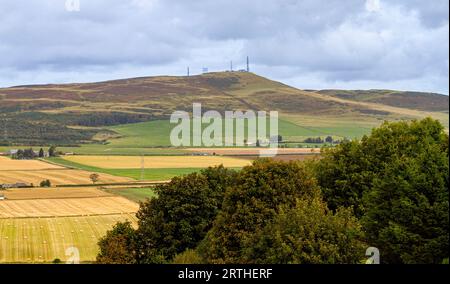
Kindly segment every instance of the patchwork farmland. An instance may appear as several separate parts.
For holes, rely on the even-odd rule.
[[[94,187],[71,187],[69,188],[43,188],[21,189],[9,189],[1,192],[6,199],[0,202],[0,262],[7,263],[48,263],[56,259],[67,260],[66,250],[71,247],[75,247],[79,250],[81,262],[94,262],[98,250],[97,243],[99,238],[103,236],[116,222],[129,220],[135,226],[136,220],[134,215],[138,208],[138,204],[120,196],[100,190]]]
[[[93,172],[84,170],[72,169],[38,160],[13,160],[6,157],[0,157],[0,184],[8,184],[12,185],[20,183],[39,185],[41,181],[47,179],[51,180],[52,188],[13,188],[0,191],[0,257],[0,263],[48,263],[58,259],[65,261],[69,258],[65,251],[71,247],[76,247],[79,252],[80,262],[93,262],[98,252],[97,242],[116,222],[128,220],[136,224],[135,214],[139,207],[138,203],[114,193],[113,189],[105,191],[93,186],[80,186],[92,183],[90,176]],[[117,184],[127,183],[134,180],[129,178],[100,173],[98,182]],[[63,184],[67,187],[57,187]]]
[[[223,164],[228,167],[241,168],[251,163],[253,157],[221,156],[191,152],[193,155],[175,156],[147,156],[143,158],[139,156],[65,156],[43,160],[15,160],[5,157],[0,157],[0,184],[15,184],[22,183],[35,186],[30,188],[11,188],[0,191],[3,200],[0,200],[0,263],[48,263],[58,259],[64,262],[69,258],[65,253],[68,248],[75,247],[79,250],[81,262],[94,262],[98,251],[97,241],[117,222],[128,220],[137,225],[135,214],[139,208],[138,202],[155,196],[152,188],[137,181],[141,175],[141,165],[145,167],[145,178],[150,176],[149,180],[167,180],[174,176],[201,170],[202,168]],[[47,188],[36,187],[45,179],[51,180],[51,187]],[[97,186],[92,185],[90,176],[93,172],[98,174]]]
[[[80,170],[74,170],[65,168],[61,166],[36,160],[15,160],[4,157],[0,157],[0,184],[8,184],[23,183],[37,185],[42,181],[47,179],[51,181],[52,185],[66,185],[89,184],[93,182],[90,179],[91,172]],[[132,180],[128,178],[106,174],[102,174],[99,178],[101,183],[113,183],[128,182]]]
[[[53,185],[66,185],[91,184],[92,182],[90,179],[91,172],[78,170],[64,169],[57,170],[36,170],[8,171],[0,171],[0,184],[12,184],[18,182],[37,185],[44,180],[50,180]],[[99,181],[101,183],[109,183],[128,182],[132,179],[105,174],[101,174]]]

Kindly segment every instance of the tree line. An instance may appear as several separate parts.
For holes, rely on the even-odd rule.
[[[331,149],[325,149],[322,159],[305,162],[285,162],[266,159],[257,160],[240,171],[229,170],[221,166],[205,169],[200,172],[174,178],[170,183],[157,186],[155,190],[158,196],[141,204],[137,214],[138,224],[136,229],[128,222],[116,224],[99,242],[100,251],[97,257],[98,263],[242,263],[246,264],[309,263],[365,263],[365,250],[369,247],[379,248],[381,263],[441,263],[448,258],[449,239],[448,190],[448,136],[438,121],[428,118],[420,121],[385,123],[360,140],[347,141]]]
[[[28,159],[43,158],[47,155],[42,147],[38,152],[34,152],[33,148],[28,148],[26,149],[18,149],[17,152],[13,153],[11,156],[12,159],[22,160],[24,159]],[[54,157],[58,155],[59,154],[56,150],[56,146],[50,146],[48,149],[47,153],[48,157]]]

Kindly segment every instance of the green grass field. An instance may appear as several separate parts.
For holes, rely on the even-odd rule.
[[[124,197],[132,201],[137,202],[142,202],[148,199],[150,199],[157,196],[153,189],[154,188],[115,188],[111,189],[102,189],[105,191],[109,193],[116,194]]]
[[[137,180],[141,180],[141,169],[107,169],[95,167],[90,166],[77,163],[63,159],[63,158],[56,157],[54,158],[50,158],[44,159],[50,162],[58,164],[67,167],[108,174],[132,178]],[[176,168],[172,169],[171,168],[167,169],[144,169],[143,180],[154,181],[164,180],[168,180],[176,176],[188,174],[193,172],[197,172],[201,170],[197,168]]]
[[[171,130],[177,125],[171,124],[169,120],[159,120],[140,123],[127,124],[109,127],[107,128],[118,133],[121,137],[109,139],[107,144],[82,144],[77,147],[58,147],[58,150],[64,152],[71,152],[82,155],[182,155],[190,152],[181,148],[171,147],[170,136]],[[337,121],[332,118],[322,123],[311,117],[306,117],[294,116],[294,117],[279,118],[279,133],[283,138],[284,141],[294,141],[301,145],[303,140],[309,137],[325,137],[329,135],[337,139],[348,138],[358,138],[365,134],[369,133],[372,127],[381,122],[367,121],[363,122],[347,121]],[[36,145],[34,146],[0,146],[0,153],[12,149],[31,147],[36,150],[42,147],[47,149],[49,145],[43,146]],[[249,130],[247,122],[245,125],[245,135],[247,135]],[[269,136],[269,122],[267,122],[267,136]],[[191,128],[191,141],[192,139],[192,126]],[[203,129],[208,125],[204,124]],[[234,129],[237,127],[234,123]]]
[[[169,120],[161,120],[159,121],[154,121],[116,126],[108,128],[123,136],[123,137],[109,140],[111,143],[105,146],[112,148],[129,147],[159,147],[170,146],[170,133],[175,124],[170,124]],[[283,119],[279,119],[279,134],[282,135],[284,140],[294,140],[300,142],[309,137],[326,136],[330,135],[340,137],[356,138],[361,136],[370,132],[371,127],[354,124],[323,126],[308,126],[306,123],[303,127],[300,123],[296,123]],[[266,124],[267,128],[267,135],[269,135],[269,124],[268,120]],[[249,129],[246,122],[245,127],[247,134]],[[204,129],[208,124],[203,124]],[[191,137],[193,136],[191,126]],[[176,149],[180,152],[183,150]]]

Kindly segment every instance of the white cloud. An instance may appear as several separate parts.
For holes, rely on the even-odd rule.
[[[64,0],[5,0],[0,7],[0,86],[36,83],[104,80],[110,77],[115,78],[163,74],[184,75],[189,64],[193,73],[205,66],[212,70],[225,70],[232,59],[236,68],[243,67],[247,55],[251,57],[252,71],[303,88],[326,88],[340,86],[360,88],[388,87],[398,89],[410,87],[419,90],[448,93],[448,41],[449,37],[448,0],[421,1],[417,0],[394,0],[390,1],[370,0],[254,0],[250,1],[212,0],[187,1],[183,0],[81,0],[81,12],[71,13],[65,11]]]
[[[377,12],[381,10],[381,5],[380,0],[366,0],[365,7],[367,11],[372,12]]]

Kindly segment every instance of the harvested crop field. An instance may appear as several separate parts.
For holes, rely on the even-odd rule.
[[[109,196],[107,197],[85,198],[42,199],[18,200],[6,200],[0,201],[0,218],[17,218],[40,217],[71,216],[105,215],[110,214],[120,214],[133,213],[137,212],[139,205],[122,197]]]
[[[57,169],[61,169],[62,167],[55,165],[36,160],[14,160],[6,157],[0,156],[0,171],[19,170],[36,170]]]
[[[75,188],[72,187],[68,188],[41,188],[13,189],[9,189],[2,192],[7,200],[16,200],[39,199],[52,199],[75,198],[81,198],[100,197],[111,196],[111,194],[93,187],[91,188],[83,187]]]
[[[242,167],[250,164],[250,160],[233,157],[205,156],[147,156],[143,158],[144,161],[143,166],[146,168],[203,168],[222,164],[226,167]],[[138,156],[67,156],[63,159],[73,162],[100,168],[113,169],[124,169],[141,168],[142,164],[142,158]]]
[[[277,155],[274,157],[269,158],[278,161],[303,161],[307,160],[320,159],[321,156],[318,154],[296,154],[298,155],[292,154],[293,155],[287,154],[283,154],[281,155]],[[254,160],[260,157],[256,156],[241,156],[241,158],[250,160]]]
[[[249,155],[254,156],[259,155],[260,151],[269,148],[190,148],[185,150],[195,153],[223,155],[231,156],[238,155]],[[281,155],[285,155],[289,154],[292,155],[299,154],[320,153],[320,148],[278,148],[277,153]]]
[[[4,183],[9,184],[20,182],[37,185],[44,180],[50,180],[52,185],[65,185],[88,184],[93,183],[90,179],[91,172],[79,170],[75,170],[60,168],[62,169],[38,170],[8,170],[0,171],[0,184]],[[100,173],[98,183],[116,183],[133,181],[129,178],[115,176],[103,173]]]
[[[132,214],[117,214],[115,215],[105,215],[82,217],[31,218],[0,219],[0,263],[48,263],[58,258],[63,262],[67,262],[66,250],[71,247],[75,247],[79,250],[80,262],[94,262],[98,251],[97,241],[105,235],[106,231],[111,229],[116,222],[131,221],[133,225],[136,225],[136,217]]]

